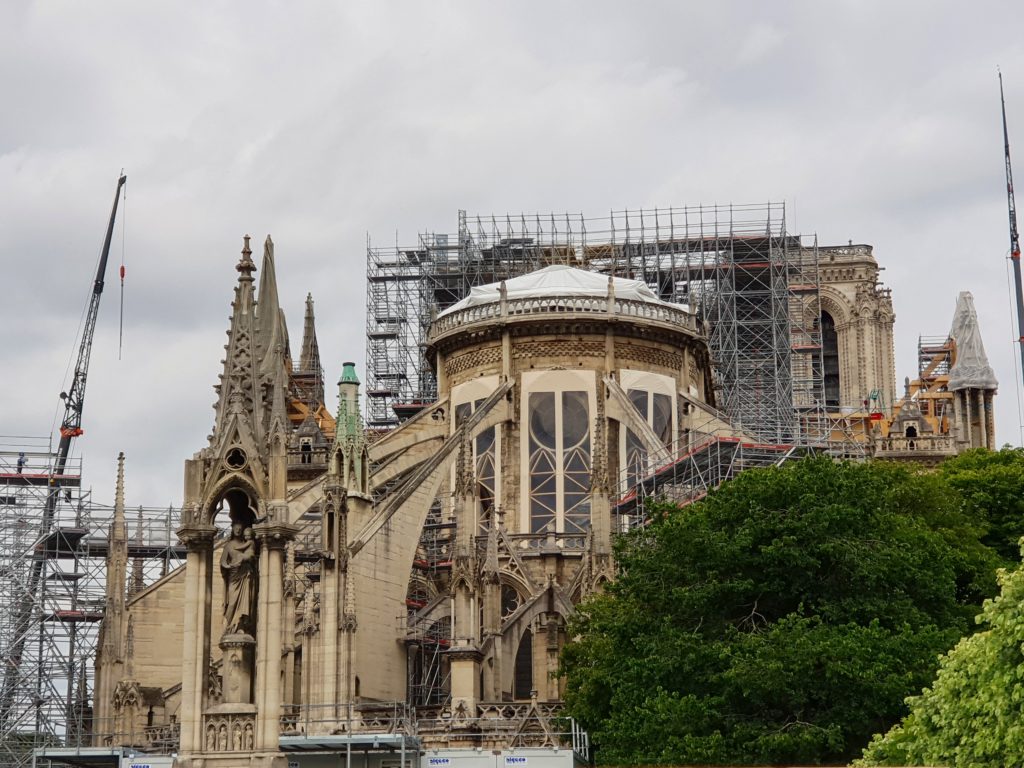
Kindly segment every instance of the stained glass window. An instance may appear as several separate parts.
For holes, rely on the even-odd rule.
[[[528,456],[530,531],[536,533],[552,530],[582,533],[590,524],[591,459],[590,420],[588,393],[581,391],[557,392],[530,392],[528,403]]]
[[[530,531],[536,533],[547,530],[549,525],[553,527],[557,524],[558,501],[557,484],[558,461],[556,435],[555,392],[534,392],[529,395],[528,425],[529,433]]]
[[[661,392],[651,391],[645,388],[629,388],[627,392],[627,397],[640,416],[651,428],[668,451],[672,452],[674,431],[672,396]],[[647,446],[634,430],[626,427],[622,450],[623,469],[625,474],[627,486],[631,487],[654,469]]]
[[[575,391],[562,392],[562,439],[561,443],[564,492],[564,532],[583,532],[589,525],[590,517],[591,464],[590,423],[587,393]]]
[[[497,427],[491,427],[480,433],[473,442],[473,457],[477,496],[480,501],[480,513],[479,520],[480,532],[485,534],[496,503],[497,489],[497,470],[496,455]],[[483,398],[479,398],[471,402],[455,405],[455,427],[461,426],[483,402]]]

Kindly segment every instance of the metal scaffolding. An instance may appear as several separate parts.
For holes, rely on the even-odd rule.
[[[450,599],[449,584],[452,565],[454,522],[444,522],[441,502],[435,501],[427,515],[412,568],[406,601],[406,631],[408,703],[417,708],[437,707],[448,703],[450,696],[450,667],[444,653],[451,647],[452,629],[448,605]]]
[[[459,211],[457,234],[422,233],[413,247],[376,248],[368,243],[367,347],[369,427],[388,428],[437,398],[436,379],[422,353],[430,323],[437,313],[465,297],[473,287],[522,275],[551,264],[563,264],[645,282],[662,300],[689,305],[709,325],[718,406],[747,434],[769,443],[820,444],[826,437],[818,298],[820,285],[816,242],[805,246],[799,236],[787,234],[784,204],[759,204],[613,211],[606,216],[592,218],[579,214],[471,216]]]
[[[81,488],[81,460],[69,460],[60,479],[54,473],[56,455],[48,438],[0,437],[0,661],[4,670],[0,696],[0,765],[16,767],[32,765],[33,748],[89,746],[93,728],[93,686],[99,626],[104,614],[109,530],[114,508],[97,504]],[[173,533],[180,522],[179,510],[138,508],[128,511],[128,552],[130,569],[126,600],[180,564],[184,555]],[[60,490],[52,520],[47,521],[44,512],[48,497],[58,480]]]

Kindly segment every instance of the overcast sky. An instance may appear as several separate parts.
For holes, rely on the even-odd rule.
[[[127,453],[128,504],[180,504],[183,461],[207,442],[242,234],[275,239],[280,293],[292,333],[299,336],[305,292],[316,298],[320,347],[330,384],[350,358],[364,374],[365,239],[413,241],[418,230],[454,231],[457,212],[568,211],[597,215],[613,209],[709,203],[787,202],[790,231],[818,235],[820,242],[873,244],[896,308],[897,381],[914,374],[917,337],[948,333],[958,290],[974,292],[987,349],[1001,385],[996,403],[998,441],[1020,444],[1016,355],[1007,270],[1008,236],[996,67],[1004,72],[1012,139],[1024,179],[1024,4],[1018,2],[554,2],[54,2],[0,3],[0,323],[4,347],[0,389],[0,435],[48,435],[60,420],[59,404],[121,167],[129,178],[95,338],[79,452],[96,500],[111,502],[117,451]],[[122,224],[126,278],[123,358],[118,360],[118,267],[122,252]]]

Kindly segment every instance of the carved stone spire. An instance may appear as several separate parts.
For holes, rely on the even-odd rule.
[[[307,294],[303,338],[300,362],[300,369],[304,372],[319,372],[321,368],[321,363],[315,326],[314,305],[312,294]]]
[[[260,361],[260,375],[273,381],[275,377],[275,369],[280,363],[284,348],[287,343],[282,326],[282,315],[278,293],[274,255],[274,244],[269,234],[265,241],[261,275],[256,312],[257,340],[256,346]]]
[[[108,532],[108,544],[106,590],[106,607],[103,628],[103,652],[110,662],[123,661],[124,621],[128,551],[128,539],[125,506],[124,452],[118,453],[118,461],[113,522]]]
[[[95,705],[96,731],[98,735],[111,734],[113,727],[113,690],[124,675],[127,625],[126,620],[126,581],[128,538],[125,514],[124,453],[119,453],[118,458],[114,513],[108,533],[104,614],[100,628],[96,661]]]
[[[238,283],[236,287],[223,371],[218,389],[219,399],[215,407],[217,412],[214,431],[211,437],[211,446],[217,449],[222,441],[228,437],[221,434],[232,413],[249,416],[251,430],[259,429],[259,420],[253,417],[262,406],[261,391],[257,380],[258,358],[255,337],[256,328],[255,303],[252,274],[256,270],[251,258],[250,237],[246,234],[240,261],[236,267],[239,274]]]

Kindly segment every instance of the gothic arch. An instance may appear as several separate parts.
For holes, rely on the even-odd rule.
[[[505,640],[510,642],[513,648],[517,648],[525,631],[529,629],[534,619],[548,613],[547,589],[529,599],[519,615],[514,615],[503,625],[501,630]],[[568,619],[572,612],[571,606],[566,605],[556,591],[554,603],[554,612],[564,620]]]
[[[502,570],[499,575],[500,585],[512,587],[518,592],[524,604],[528,601],[533,590],[526,580],[519,575],[506,570]]]
[[[260,514],[261,495],[257,489],[254,482],[246,475],[239,473],[230,473],[222,476],[209,490],[203,502],[202,508],[203,522],[210,525],[214,525],[217,512],[217,504],[226,499],[228,494],[235,490],[241,491],[248,497],[254,517],[258,518]]]
[[[831,315],[837,327],[849,323],[854,317],[856,313],[854,306],[843,293],[832,287],[823,285],[819,291],[819,312],[826,312]]]

